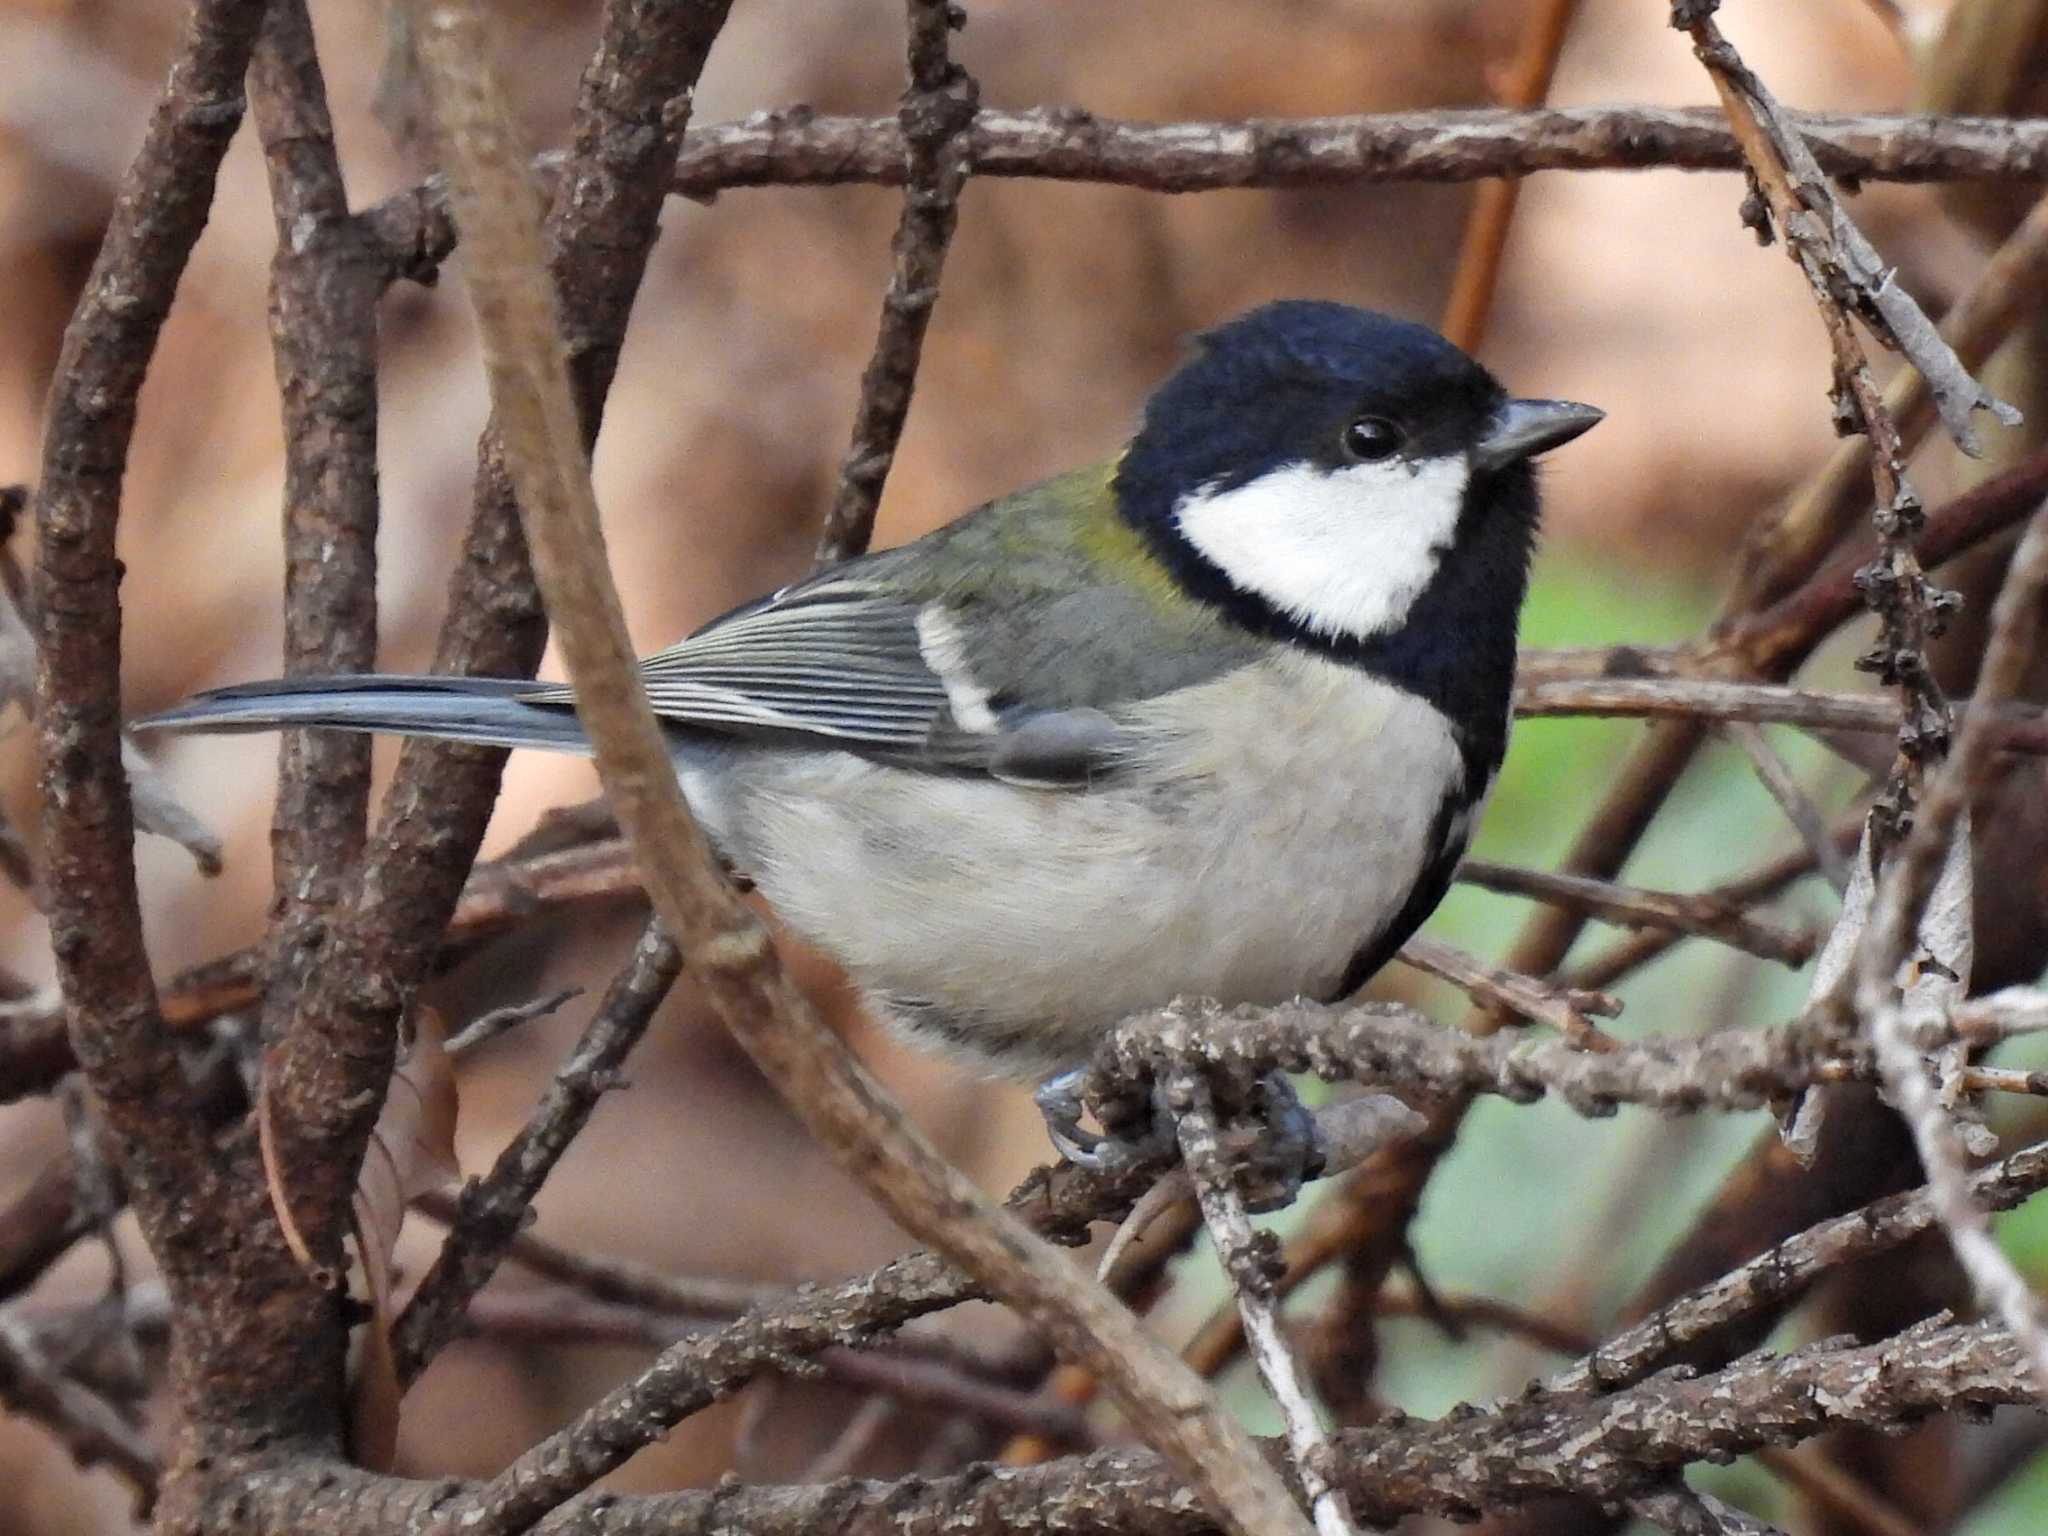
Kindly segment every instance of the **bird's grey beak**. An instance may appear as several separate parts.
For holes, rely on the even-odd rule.
[[[1518,399],[1508,401],[1495,416],[1485,437],[1478,443],[1473,454],[1474,465],[1481,471],[1493,471],[1535,456],[1578,437],[1604,418],[1604,412],[1588,405],[1556,400]]]

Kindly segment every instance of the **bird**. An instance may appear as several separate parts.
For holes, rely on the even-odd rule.
[[[1533,460],[1602,420],[1594,406],[1512,396],[1475,360],[1426,326],[1332,301],[1271,302],[1205,332],[1145,404],[1135,433],[1115,455],[992,501],[907,544],[845,561],[731,611],[639,667],[689,804],[723,858],[755,884],[788,927],[839,961],[880,1017],[908,1039],[1002,1076],[1046,1080],[1040,1097],[1062,1151],[1089,1154],[1070,1094],[1076,1070],[1118,1021],[1189,996],[1231,1005],[1348,997],[1384,966],[1445,895],[1507,749],[1517,629],[1540,519]],[[207,691],[140,724],[166,731],[233,731],[313,727],[587,753],[569,686],[521,679],[353,674],[260,682]]]

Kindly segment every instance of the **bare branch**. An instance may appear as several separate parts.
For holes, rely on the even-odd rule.
[[[1761,728],[1750,722],[1735,721],[1724,724],[1722,732],[1744,752],[1761,782],[1814,855],[1816,864],[1839,894],[1848,887],[1848,866],[1831,836],[1825,818]]]
[[[1819,1278],[1853,1262],[1895,1249],[1940,1225],[1940,1206],[1932,1190],[1925,1187],[1875,1201],[1857,1210],[1828,1219],[1782,1241],[1703,1286],[1663,1306],[1602,1343],[1587,1358],[1548,1378],[1547,1387],[1558,1392],[1607,1391],[1643,1380],[1706,1342],[1733,1335],[1747,1318],[1778,1312]],[[2048,1186],[2048,1143],[2036,1143],[1969,1177],[1967,1195],[1973,1204],[1990,1211],[2011,1210]]]
[[[377,304],[385,285],[384,255],[350,214],[319,62],[304,0],[271,0],[248,82],[255,123],[263,146],[277,235],[269,310],[275,371],[284,408],[285,675],[363,671],[374,665],[377,645],[376,536],[379,517],[376,372]],[[266,1034],[282,1034],[324,938],[327,912],[341,899],[348,870],[365,845],[372,747],[367,736],[330,732],[287,732],[280,745],[279,789],[272,821],[273,878],[278,898],[270,938]]]
[[[345,1226],[357,1165],[390,1078],[402,1009],[433,964],[495,801],[504,754],[497,749],[408,741],[348,899],[335,910],[317,971],[306,986],[271,1073],[298,1214],[324,1249],[333,1251]],[[687,122],[689,97],[725,16],[728,0],[700,0],[650,7],[633,0],[607,0],[596,48],[583,76],[574,119],[575,147],[564,162],[546,228],[549,260],[560,282],[564,313],[577,344],[572,363],[580,441],[593,442],[664,199],[661,185]],[[435,657],[436,671],[531,676],[545,647],[545,625],[496,431],[489,430],[480,449],[474,503]]]
[[[1696,53],[1711,74],[1747,163],[1767,199],[1788,249],[1805,272],[1825,315],[1851,311],[1890,347],[1906,355],[1927,382],[1948,433],[1967,454],[1980,453],[1970,416],[1981,408],[2008,425],[2018,422],[2018,413],[1989,395],[1974,379],[1848,215],[1796,123],[1729,44],[1712,19],[1719,0],[1673,0],[1673,24],[1693,36]],[[1863,404],[1864,427],[1872,434],[1878,475],[1885,476],[1898,451],[1873,416],[1886,414]],[[1846,386],[1861,360],[1845,333],[1831,325],[1838,349],[1838,380]]]
[[[905,155],[905,198],[892,246],[893,269],[883,297],[879,333],[863,377],[854,430],[817,546],[817,564],[828,565],[866,550],[882,492],[908,412],[924,339],[957,218],[958,201],[971,165],[968,144],[978,106],[978,85],[949,55],[949,36],[956,12],[951,0],[906,0],[910,81],[898,112]]]
[[[141,1432],[127,1423],[113,1407],[93,1391],[60,1373],[42,1354],[30,1333],[13,1317],[0,1312],[0,1399],[12,1413],[42,1425],[57,1437],[81,1467],[106,1466],[119,1475],[134,1491],[137,1518],[146,1518],[156,1496],[161,1464]]]
[[[1621,1012],[1620,1000],[1608,995],[1558,987],[1542,980],[1483,964],[1465,952],[1434,938],[1417,934],[1404,944],[1397,957],[1404,964],[1457,986],[1481,1007],[1504,1010],[1525,1019],[1549,1025],[1580,1049],[1610,1049],[1614,1041],[1592,1023],[1588,1016],[1613,1017]]]
[[[1683,895],[1620,885],[1586,877],[1551,873],[1467,858],[1459,867],[1456,879],[1489,890],[1567,906],[1628,927],[1659,927],[1713,940],[1758,957],[1795,967],[1805,964],[1818,941],[1811,933],[1793,933],[1744,915],[1740,909],[1708,895]]]
[[[982,110],[964,146],[975,175],[1099,182],[1170,193],[1255,187],[1309,187],[1404,181],[1464,182],[1558,170],[1741,169],[1743,155],[1720,114],[1711,109],[1611,107],[1527,110],[1460,110],[1342,117],[1155,124],[1119,121],[1072,107],[1020,111]],[[904,185],[907,161],[901,123],[893,118],[834,117],[795,106],[689,131],[674,167],[672,191],[705,200],[729,189],[767,186]],[[2048,177],[2048,124],[1995,117],[1792,115],[1826,171],[1854,181],[2040,180]],[[398,275],[426,278],[455,245],[442,185],[437,179],[391,197],[360,214]],[[552,175],[561,157],[544,154],[536,169]]]
[[[1467,352],[1476,353],[1486,328],[1520,188],[1520,178],[1500,177],[1481,182],[1474,195],[1440,329],[1446,338]],[[1579,8],[1579,0],[1544,0],[1530,9],[1513,59],[1496,98],[1510,108],[1530,108],[1545,102],[1572,21]]]
[[[1096,1058],[1093,1072],[1103,1089],[1129,1091],[1153,1078],[1154,1034],[1171,1023],[1186,1027],[1186,1047],[1211,1063],[1316,1074],[1432,1101],[1476,1093],[1497,1094],[1522,1104],[1553,1094],[1581,1114],[1603,1118],[1625,1103],[1671,1111],[1754,1110],[1814,1082],[1866,1078],[1875,1071],[1867,1057],[1824,1040],[1822,1032],[1796,1025],[1617,1041],[1605,1051],[1581,1050],[1567,1041],[1502,1034],[1478,1036],[1433,1022],[1412,1009],[1376,1003],[1329,1007],[1299,1001],[1270,1008],[1225,1010],[1209,1004],[1134,1018],[1119,1025]]]
[[[1915,1014],[1932,1011],[1944,1016],[1966,991],[1972,950],[1969,804],[1990,763],[1992,734],[1982,717],[1966,723],[1956,749],[1926,794],[1912,828],[1884,870],[1853,967],[1855,1005],[1875,1046],[1888,1090],[1910,1127],[1953,1250],[1982,1302],[1995,1309],[2027,1352],[2042,1390],[2048,1393],[2048,1325],[2027,1282],[1993,1240],[1984,1214],[1969,1197],[1966,1153],[1953,1118],[1913,1041]],[[1978,685],[1983,696],[1996,701],[2014,691],[2034,653],[2042,595],[2048,591],[2048,515],[2036,516],[2016,551],[1995,607]]]
[[[602,1095],[617,1084],[619,1071],[682,970],[682,956],[658,925],[650,920],[627,967],[613,980],[585,1033],[562,1064],[528,1122],[500,1154],[489,1176],[463,1189],[457,1218],[432,1266],[399,1319],[392,1338],[401,1382],[413,1381],[459,1328],[463,1309],[491,1277],[510,1242],[526,1223],[533,1201],[550,1172],[592,1116]]]
[[[1340,1485],[1363,1520],[1388,1524],[1420,1512],[1466,1519],[1563,1492],[1605,1503],[1627,1501],[1694,1461],[1726,1461],[1764,1445],[1795,1442],[1843,1425],[1898,1428],[1933,1414],[2029,1401],[2031,1387],[2018,1351],[2006,1335],[1988,1325],[1944,1326],[1939,1319],[1873,1345],[1824,1341],[1781,1357],[1759,1354],[1703,1376],[1671,1371],[1611,1395],[1531,1393],[1488,1409],[1467,1408],[1430,1422],[1396,1418],[1334,1437]],[[758,1536],[791,1536],[823,1530],[882,1536],[938,1526],[1088,1536],[1196,1536],[1208,1519],[1171,1469],[1145,1450],[1114,1449],[1032,1467],[979,1466],[951,1477],[790,1487],[743,1487],[591,1501],[541,1524],[540,1531],[588,1536],[666,1536],[713,1525]],[[287,1528],[302,1536],[346,1536],[372,1508],[392,1528],[456,1536],[449,1512],[464,1507],[470,1489],[459,1483],[378,1478],[337,1464],[284,1467],[255,1465],[233,1483],[211,1488],[203,1513],[211,1536],[251,1536]]]
[[[1343,1493],[1332,1481],[1329,1432],[1305,1384],[1283,1331],[1270,1268],[1274,1239],[1255,1232],[1224,1139],[1217,1106],[1201,1066],[1190,1060],[1166,1068],[1162,1083],[1185,1166],[1238,1306],[1254,1363],[1282,1417],[1291,1462],[1320,1536],[1357,1536],[1359,1529]],[[1161,1031],[1157,1048],[1170,1061],[1177,1057],[1186,1035],[1170,1020]]]

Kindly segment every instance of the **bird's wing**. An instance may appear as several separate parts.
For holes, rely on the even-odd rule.
[[[1133,713],[1149,699],[1208,680],[1251,659],[1256,643],[1197,603],[1167,601],[1171,584],[1116,515],[1100,468],[1057,478],[978,510],[911,545],[850,561],[733,612],[641,664],[643,680],[656,713],[677,727],[832,747],[917,770],[987,774],[1017,783],[1081,786],[1115,769],[1129,746]],[[521,696],[530,703],[567,704],[568,690],[543,686]]]
[[[1056,683],[998,690],[975,678],[957,620],[946,603],[874,581],[859,562],[744,607],[641,663],[642,681],[656,715],[670,724],[733,737],[768,738],[836,748],[902,766],[942,772],[976,772],[1049,786],[1085,783],[1112,765],[1120,730],[1106,711],[1062,704]],[[524,702],[559,705],[572,699],[566,687],[542,685],[520,695]]]

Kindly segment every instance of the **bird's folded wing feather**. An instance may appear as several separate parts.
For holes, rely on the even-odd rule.
[[[1114,755],[1116,730],[1107,714],[1091,709],[1067,716],[1042,687],[998,694],[973,678],[953,620],[938,600],[922,601],[834,572],[743,608],[640,664],[643,683],[655,714],[671,724],[740,737],[796,738],[909,767],[948,772],[981,772],[1054,784],[1084,782]],[[533,703],[569,703],[568,689],[541,685],[521,697]],[[1023,751],[1013,775],[1005,766],[1012,748]]]
[[[1200,603],[1167,601],[1174,588],[1115,512],[1106,471],[1099,466],[1062,476],[990,505],[911,545],[850,561],[739,609],[641,664],[643,680],[655,711],[674,726],[734,736],[806,742],[924,771],[983,773],[1019,783],[1081,786],[1114,769],[1127,752],[1135,706],[1248,663],[1257,643]],[[523,697],[535,703],[566,704],[567,690],[542,687]]]

